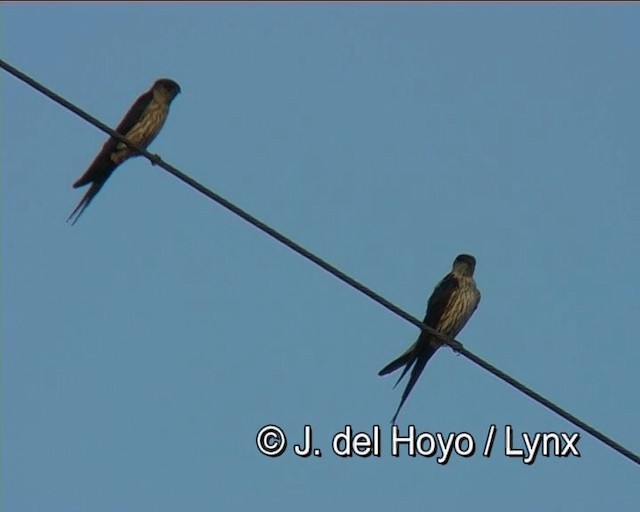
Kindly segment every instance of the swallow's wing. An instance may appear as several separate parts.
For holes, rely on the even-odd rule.
[[[435,329],[437,328],[439,321],[448,306],[452,295],[458,286],[458,281],[452,274],[448,274],[440,282],[434,290],[428,302],[427,312],[423,322],[427,325]],[[404,365],[405,368],[394,387],[401,381],[413,364],[418,355],[416,349],[420,345],[424,345],[428,339],[422,332],[418,341],[410,346],[404,353],[384,367],[378,374],[381,376],[391,373]]]
[[[73,188],[78,188],[93,182],[106,181],[116,166],[111,160],[110,156],[116,149],[119,143],[118,138],[110,137],[103,146],[101,150],[92,163],[82,176],[73,184]],[[141,118],[143,113],[153,97],[153,91],[148,91],[137,99],[116,128],[117,132],[125,136],[135,125]]]
[[[433,329],[437,329],[444,314],[448,308],[455,291],[459,288],[459,281],[452,273],[448,273],[437,285],[428,301],[426,314],[424,319],[424,323]]]
[[[153,98],[153,91],[149,90],[140,96],[125,115],[115,130],[122,135],[126,135],[141,118],[145,110]]]
[[[426,365],[429,360],[437,350],[438,346],[433,344],[430,335],[423,331],[417,341],[412,347],[414,347],[411,359],[407,361],[407,364],[396,385],[400,382],[409,369],[413,365],[409,381],[402,395],[400,403],[391,422],[395,424],[398,414],[418,380]],[[441,280],[434,290],[428,302],[427,311],[423,322],[430,327],[437,329],[440,320],[449,306],[452,296],[459,286],[458,279],[451,273]]]

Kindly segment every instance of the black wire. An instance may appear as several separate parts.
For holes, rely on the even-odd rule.
[[[218,194],[214,192],[173,166],[165,162],[159,157],[129,142],[126,138],[95,118],[17,69],[0,58],[0,67],[19,79],[106,133],[125,143],[151,161],[151,163],[162,168],[243,219],[325,270],[342,281],[364,294],[387,309],[421,329],[435,336],[461,354],[494,375],[583,430],[621,454],[640,465],[640,457],[531,389],[469,351],[459,341],[450,339],[427,325],[329,263],[274,229]]]

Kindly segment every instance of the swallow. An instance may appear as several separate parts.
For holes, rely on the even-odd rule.
[[[169,112],[170,104],[181,91],[180,86],[171,79],[164,78],[156,81],[149,90],[140,96],[131,107],[115,130],[140,148],[145,149],[157,136],[165,122]],[[88,190],[67,220],[75,223],[115,170],[120,165],[128,159],[139,155],[139,153],[114,137],[110,137],[83,175],[73,184],[73,188],[78,188],[91,184]]]
[[[428,301],[427,309],[423,323],[445,335],[453,340],[463,328],[471,317],[479,304],[481,295],[473,278],[476,262],[474,256],[462,254],[456,257],[453,263],[452,270],[438,283]],[[392,424],[396,423],[397,416],[416,383],[429,360],[442,345],[442,341],[426,331],[422,331],[417,340],[404,353],[384,367],[378,374],[382,376],[391,373],[404,366],[404,370],[394,386],[394,389],[413,366],[409,381],[402,395],[401,400],[392,420]]]

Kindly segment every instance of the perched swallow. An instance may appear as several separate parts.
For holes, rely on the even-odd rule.
[[[423,321],[426,325],[453,339],[458,335],[477,308],[481,296],[473,278],[476,261],[472,255],[461,254],[455,258],[451,272],[445,276],[435,288],[429,300],[425,317]],[[404,391],[399,405],[392,419],[394,425],[399,412],[414,386],[428,361],[442,344],[436,337],[422,330],[418,339],[401,355],[382,369],[378,374],[382,376],[391,373],[403,366],[405,367],[394,388],[398,385],[413,365],[410,379]]]
[[[138,98],[117,127],[115,131],[124,136],[132,143],[144,150],[153,141],[160,131],[168,115],[170,104],[181,91],[179,86],[175,81],[168,79],[158,79],[150,89]],[[116,168],[129,158],[139,155],[136,151],[114,137],[110,137],[84,174],[73,184],[74,189],[91,183],[91,186],[67,220],[74,224],[99,191]]]

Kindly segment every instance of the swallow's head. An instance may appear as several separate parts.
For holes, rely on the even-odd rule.
[[[170,79],[167,78],[157,79],[153,86],[153,89],[163,89],[168,95],[172,101],[177,95],[181,93],[181,89],[178,83]]]
[[[473,276],[474,271],[475,269],[476,261],[474,257],[470,255],[466,254],[459,254],[455,259],[453,263],[453,272],[459,274],[466,276]]]

